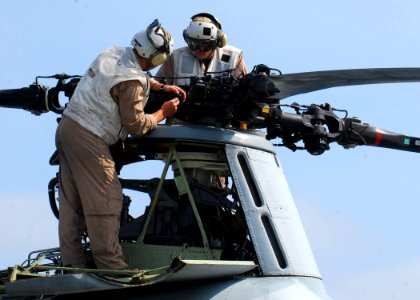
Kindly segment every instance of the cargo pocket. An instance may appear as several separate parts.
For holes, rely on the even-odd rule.
[[[102,156],[101,155],[100,160],[104,174],[104,177],[106,185],[112,184],[114,180],[115,170],[115,162],[109,159],[104,156]]]
[[[122,190],[121,185],[117,177],[115,169],[115,162],[103,156],[100,158],[104,174],[105,189],[104,192],[104,210],[103,214],[108,214],[112,215],[121,213],[123,196],[122,195]]]

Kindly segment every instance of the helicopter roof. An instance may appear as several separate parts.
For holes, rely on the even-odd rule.
[[[275,149],[272,143],[265,139],[265,133],[261,131],[240,130],[234,129],[218,128],[210,126],[196,125],[183,126],[181,125],[174,125],[168,126],[160,125],[144,137],[148,139],[181,139],[184,141],[199,141],[223,144],[230,144],[249,147],[260,150],[266,151],[275,154]]]

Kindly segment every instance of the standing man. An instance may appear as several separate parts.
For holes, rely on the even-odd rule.
[[[79,83],[64,113],[56,132],[56,141],[60,162],[60,172],[59,177],[60,195],[59,239],[63,266],[86,267],[83,251],[82,235],[87,230],[94,261],[97,267],[103,269],[127,269],[118,237],[123,199],[121,184],[118,179],[113,159],[109,147],[120,139],[124,140],[128,134],[137,138],[156,128],[158,123],[175,113],[180,102],[177,97],[166,102],[158,110],[151,114],[144,113],[150,90],[162,90],[178,94],[181,101],[185,100],[186,94],[180,87],[169,85],[163,85],[148,77],[144,72],[150,70],[163,63],[173,50],[173,40],[156,19],[146,29],[135,34],[131,42],[131,47],[111,47],[102,52],[91,64]]]
[[[234,46],[227,45],[227,35],[222,31],[222,27],[217,18],[208,13],[200,13],[191,17],[191,21],[189,25],[183,32],[183,36],[188,46],[182,48],[176,49],[169,59],[161,66],[155,77],[165,77],[169,83],[184,86],[190,86],[190,77],[202,77],[205,73],[218,72],[232,70],[233,77],[237,79],[241,76],[248,73],[243,57],[242,51]]]
[[[189,88],[191,77],[202,77],[206,75],[214,76],[221,72],[230,71],[234,78],[237,79],[248,73],[243,57],[243,52],[239,49],[233,46],[227,44],[227,35],[222,30],[222,26],[216,17],[208,13],[199,13],[192,16],[190,24],[183,32],[183,36],[187,46],[175,50],[168,60],[161,66],[155,77],[164,78],[169,83]],[[186,174],[188,178],[210,186],[224,188],[226,187],[226,179],[207,170],[200,169],[196,170],[187,169]],[[176,118],[175,123],[183,123]]]

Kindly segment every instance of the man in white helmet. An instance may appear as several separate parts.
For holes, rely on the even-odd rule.
[[[172,54],[159,69],[155,77],[160,78],[165,78],[168,83],[174,84],[188,88],[190,84],[190,77],[202,77],[206,75],[214,76],[223,71],[231,71],[234,78],[237,79],[248,73],[243,57],[243,52],[239,49],[233,46],[227,44],[227,35],[222,30],[222,26],[216,17],[208,13],[199,13],[192,16],[190,24],[183,32],[183,36],[187,46],[175,50]],[[226,188],[225,179],[206,170],[196,169],[198,170],[186,169],[186,176],[201,183],[215,187]],[[175,119],[175,123],[182,123],[182,121]]]
[[[176,49],[169,59],[161,66],[155,77],[165,77],[167,82],[181,86],[189,86],[191,77],[202,77],[206,73],[218,72],[232,70],[233,75],[236,79],[243,75],[248,73],[243,57],[242,50],[227,44],[227,35],[222,31],[222,27],[217,18],[208,13],[200,13],[191,17],[191,21],[189,25],[183,32],[184,39],[188,46],[182,48]]]
[[[157,123],[174,114],[180,101],[177,97],[168,101],[152,114],[146,114],[143,109],[147,102],[150,90],[162,90],[178,94],[181,101],[185,100],[186,94],[180,87],[169,85],[162,85],[143,73],[163,63],[173,50],[173,42],[171,36],[160,25],[156,19],[148,28],[135,34],[131,43],[132,47],[111,47],[102,52],[91,64],[79,83],[67,107],[64,112],[56,133],[56,141],[60,162],[60,171],[59,175],[60,193],[59,239],[63,266],[86,267],[82,242],[83,233],[87,230],[94,261],[98,269],[127,269],[118,237],[123,198],[121,185],[118,179],[114,163],[109,147],[120,139],[124,140],[128,135],[138,138],[157,127]]]

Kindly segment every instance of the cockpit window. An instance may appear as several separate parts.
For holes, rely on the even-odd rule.
[[[248,186],[252,195],[252,199],[253,199],[255,204],[258,208],[262,206],[262,200],[258,192],[257,185],[256,187],[255,181],[247,163],[245,156],[242,153],[238,155],[238,160],[245,178]]]

